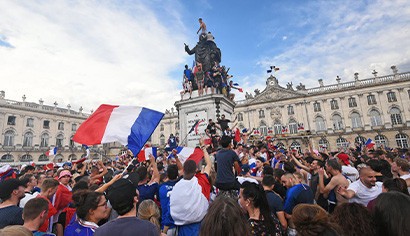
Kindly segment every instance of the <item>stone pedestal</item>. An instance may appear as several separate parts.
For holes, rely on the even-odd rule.
[[[221,94],[210,94],[199,97],[194,96],[190,99],[186,99],[179,101],[175,102],[175,107],[177,108],[180,128],[179,133],[180,141],[180,145],[185,145],[189,147],[195,147],[198,143],[201,136],[205,134],[205,130],[208,124],[208,120],[211,119],[215,121],[219,117],[224,114],[227,119],[233,120],[235,118],[232,115],[234,111],[235,103],[223,95]],[[199,120],[199,124],[195,130],[189,134],[185,140],[184,139],[197,120]]]

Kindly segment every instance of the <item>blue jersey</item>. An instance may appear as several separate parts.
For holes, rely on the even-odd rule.
[[[170,180],[160,185],[158,193],[159,199],[161,205],[162,213],[161,211],[162,219],[162,225],[160,226],[170,226],[168,227],[173,228],[175,227],[174,222],[171,216],[170,211],[170,193],[177,182],[175,179],[174,181]]]

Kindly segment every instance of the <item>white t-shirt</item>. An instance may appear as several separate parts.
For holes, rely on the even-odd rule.
[[[20,200],[19,207],[24,208],[25,204],[31,199],[36,198],[36,196],[40,193],[36,192],[32,193],[34,194],[26,193],[25,192],[25,197]]]
[[[359,178],[359,173],[357,169],[351,166],[347,166],[343,165],[342,168],[342,174],[349,179],[352,183],[358,180]]]
[[[259,184],[259,182],[255,179],[247,177],[238,176],[237,179],[240,184],[241,184],[246,181],[253,183]]]
[[[410,178],[410,173],[408,174],[406,174],[399,177],[404,180],[405,180]]]
[[[376,185],[371,188],[367,188],[361,181],[362,180],[357,180],[349,185],[348,190],[351,190],[355,192],[355,196],[348,201],[350,202],[354,202],[367,206],[368,202],[374,199],[381,193],[382,193],[382,184],[381,182],[377,182],[374,184]]]

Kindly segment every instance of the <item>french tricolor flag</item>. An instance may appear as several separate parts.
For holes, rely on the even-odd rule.
[[[56,147],[52,148],[45,153],[45,154],[47,157],[51,156],[55,156],[57,154],[58,148],[59,147]]]
[[[163,113],[142,107],[132,106],[123,106],[102,104],[85,122],[81,124],[73,138],[74,141],[85,145],[94,145],[113,142],[118,142],[123,145],[127,145],[134,155],[137,155],[152,134],[164,115]]]
[[[365,144],[367,148],[367,149],[371,149],[375,144],[375,142],[371,139],[369,138],[366,142]]]
[[[153,155],[155,158],[156,160],[157,156],[157,147],[147,147],[143,149],[138,153],[138,161],[141,162],[146,161],[144,160],[149,160],[149,155]]]
[[[177,153],[179,159],[182,164],[187,160],[193,160],[198,164],[200,161],[204,156],[204,152],[199,147],[195,148],[178,146],[176,149]],[[167,157],[170,158],[172,154],[171,154]]]

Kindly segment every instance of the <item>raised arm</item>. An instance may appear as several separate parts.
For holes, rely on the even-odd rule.
[[[149,156],[150,161],[153,171],[151,179],[149,183],[150,184],[155,183],[159,183],[160,179],[160,175],[158,170],[157,165],[155,158],[151,153]]]

